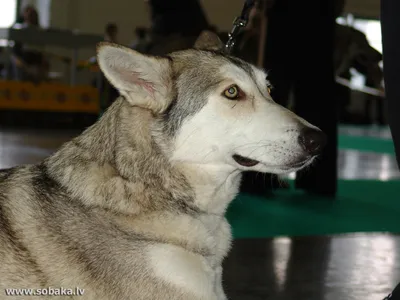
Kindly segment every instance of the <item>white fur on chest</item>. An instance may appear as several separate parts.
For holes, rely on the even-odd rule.
[[[222,287],[222,269],[221,264],[223,259],[229,251],[231,242],[231,236],[230,227],[227,221],[219,216],[206,215],[200,219],[209,232],[208,238],[215,246],[210,252],[204,255],[197,253],[191,252],[181,247],[167,244],[160,244],[149,246],[147,255],[151,269],[156,277],[166,283],[180,290],[184,293],[188,293],[193,295],[193,299],[216,300],[226,299]]]
[[[149,247],[148,257],[152,270],[157,278],[179,290],[182,290],[182,293],[186,293],[193,294],[193,299],[213,299],[211,296],[215,293],[214,291],[215,273],[207,259],[202,256],[173,245],[164,244],[160,244]]]
[[[163,244],[149,247],[148,257],[150,265],[154,275],[160,280],[185,294],[194,295],[190,298],[201,300],[220,300],[224,298],[218,295],[222,292],[221,283],[220,266],[214,267],[207,258],[199,254],[194,253],[173,245]]]

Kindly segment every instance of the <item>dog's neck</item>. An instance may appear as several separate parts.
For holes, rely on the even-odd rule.
[[[99,121],[61,149],[46,161],[51,175],[66,188],[76,198],[81,199],[85,205],[105,208],[119,213],[130,214],[135,214],[157,210],[182,210],[191,211],[198,210],[215,214],[223,214],[227,206],[237,193],[240,179],[240,173],[228,167],[204,165],[194,165],[170,162],[158,143],[152,132],[152,126],[154,119],[150,111],[129,106],[123,99],[118,99]]]
[[[239,171],[227,166],[223,165],[191,164],[189,163],[179,163],[178,166],[179,170],[184,174],[195,193],[195,203],[201,210],[220,215],[224,214],[229,204],[234,198],[237,195],[241,178],[241,174]]]

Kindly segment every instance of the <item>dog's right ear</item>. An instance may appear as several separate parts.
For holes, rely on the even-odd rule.
[[[133,105],[149,109],[156,113],[162,113],[168,107],[173,87],[171,64],[168,58],[153,57],[141,54],[131,49],[114,44],[103,42],[97,46],[97,58],[99,66],[105,76],[116,89]]]
[[[196,41],[194,47],[196,49],[202,50],[206,50],[223,51],[225,47],[223,43],[216,33],[207,30],[202,32]]]

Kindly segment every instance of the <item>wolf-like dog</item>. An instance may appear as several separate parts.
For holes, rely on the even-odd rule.
[[[230,227],[223,214],[238,192],[242,171],[256,171],[280,174],[296,171],[310,164],[320,152],[325,142],[325,136],[320,130],[272,101],[265,71],[224,53],[224,46],[215,34],[206,32],[201,35],[192,49],[175,52],[161,57],[147,56],[115,44],[101,43],[97,48],[98,63],[105,76],[119,90],[120,96],[99,121],[37,165],[20,166],[0,172],[0,299],[29,299],[24,296],[9,296],[28,292],[16,289],[32,289],[38,300],[40,289],[83,289],[83,295],[71,294],[72,299],[115,300],[226,300],[222,285],[222,262],[231,247]]]

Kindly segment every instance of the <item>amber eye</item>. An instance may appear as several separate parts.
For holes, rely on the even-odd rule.
[[[238,99],[240,96],[240,90],[238,86],[236,85],[232,85],[224,91],[224,96],[229,99],[232,100]]]
[[[272,87],[267,87],[267,90],[270,95],[272,90],[271,88]]]

